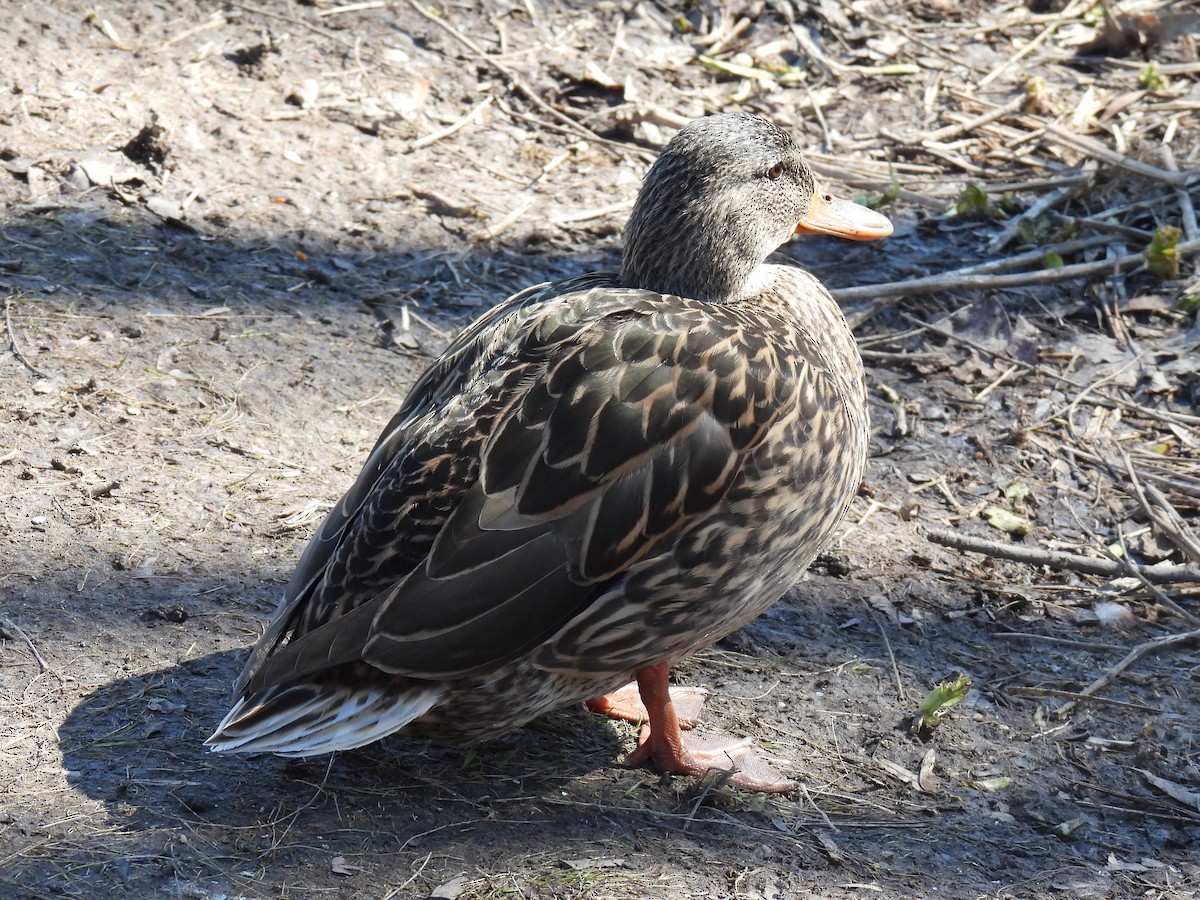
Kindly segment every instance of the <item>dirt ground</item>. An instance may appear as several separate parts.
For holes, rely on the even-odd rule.
[[[370,898],[1200,897],[1200,555],[1200,335],[1194,262],[1200,92],[1194,4],[1072,4],[1006,2],[494,3],[108,2],[104,3],[6,3],[0,81],[0,498],[0,895],[7,897]],[[396,740],[305,763],[208,755],[201,745],[229,705],[232,681],[314,527],[348,485],[413,377],[471,317],[523,285],[614,265],[622,224],[648,160],[681,122],[720,108],[761,111],[800,137],[833,185],[881,205],[897,224],[893,239],[866,246],[811,239],[786,249],[842,293],[868,362],[875,432],[867,481],[833,550],[766,616],[680,667],[678,680],[711,689],[706,724],[756,738],[803,789],[774,799],[621,767],[635,730],[566,709],[500,741],[464,753]],[[932,687],[963,674],[974,686],[935,726],[913,734],[911,718]],[[1134,564],[1174,567],[1152,590],[1125,571],[1086,574],[1065,553],[1103,562],[1121,542]],[[1159,226],[1183,228],[1177,255],[1142,255]],[[943,531],[990,541],[979,554],[936,542]],[[865,289],[953,272],[931,288]],[[1003,558],[1014,548],[1049,554],[1035,564]]]

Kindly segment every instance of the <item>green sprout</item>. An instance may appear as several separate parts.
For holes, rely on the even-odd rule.
[[[955,213],[960,216],[979,218],[985,217],[988,210],[988,201],[987,194],[979,184],[972,182],[967,184],[959,196],[955,206]]]
[[[901,187],[893,167],[889,162],[889,170],[890,184],[880,192],[855,196],[855,202],[873,209],[877,209],[893,202],[899,198],[901,191]]]
[[[1180,271],[1180,259],[1176,248],[1182,231],[1176,226],[1162,226],[1157,229],[1149,246],[1144,252],[1148,270],[1153,274],[1163,279],[1172,280],[1178,279]]]
[[[1158,69],[1153,63],[1149,63],[1139,74],[1138,82],[1145,88],[1150,91],[1159,91],[1164,90],[1167,86],[1166,80]]]
[[[965,674],[953,680],[942,682],[924,698],[912,720],[912,733],[932,731],[940,722],[950,708],[963,700],[972,685],[972,679]]]

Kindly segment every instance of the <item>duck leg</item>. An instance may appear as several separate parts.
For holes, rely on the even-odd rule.
[[[634,681],[612,692],[584,702],[581,706],[595,713],[634,724],[644,724],[650,720],[650,715],[641,698],[638,682]],[[673,686],[669,690],[671,704],[674,708],[680,727],[685,730],[693,728],[698,724],[702,708],[708,693],[707,689]]]
[[[634,766],[648,765],[664,772],[701,776],[713,770],[732,771],[727,782],[741,788],[757,792],[778,793],[793,789],[796,785],[756,755],[749,739],[737,739],[727,736],[684,735],[668,687],[668,664],[662,663],[637,670],[636,677],[641,699],[648,714],[648,725],[643,726],[638,748],[627,757],[625,765]]]

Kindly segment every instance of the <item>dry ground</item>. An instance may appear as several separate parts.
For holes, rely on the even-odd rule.
[[[1200,660],[1194,640],[1200,606],[1200,375],[1194,274],[1198,84],[1195,5],[1069,3],[940,2],[688,3],[308,3],[116,2],[101,5],[8,2],[0,32],[0,275],[5,335],[0,351],[0,711],[0,895],[7,897],[947,897],[1195,897],[1200,891]],[[648,160],[680,122],[718,108],[762,111],[804,138],[820,171],[883,205],[898,225],[891,241],[860,247],[816,239],[788,248],[834,287],[891,285],[842,293],[870,366],[876,435],[868,480],[835,550],[767,616],[681,667],[680,679],[711,688],[708,722],[754,736],[805,788],[770,800],[619,767],[633,730],[567,711],[469,753],[390,742],[303,764],[207,756],[200,745],[228,705],[230,684],[314,526],[348,484],[413,376],[470,317],[519,286],[614,263],[622,222]],[[964,673],[975,686],[935,729],[913,736],[907,721],[930,688]],[[1123,542],[1135,564],[1174,566],[1153,591],[1128,573],[1084,574],[1063,553],[1099,560]],[[1177,272],[1150,271],[1143,253],[1159,226],[1181,227]],[[981,555],[936,543],[938,530],[992,541]],[[1002,558],[1015,548],[1048,554],[1036,564]],[[933,286],[896,284],[950,271]]]

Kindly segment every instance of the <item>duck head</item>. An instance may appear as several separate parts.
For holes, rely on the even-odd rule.
[[[621,273],[623,285],[716,302],[744,299],[760,281],[752,276],[772,253],[794,233],[826,233],[854,240],[872,240],[888,236],[893,230],[888,218],[852,202],[836,198],[821,187],[790,136],[762,117],[745,114],[719,114],[692,122],[676,134],[647,173],[626,230]]]

